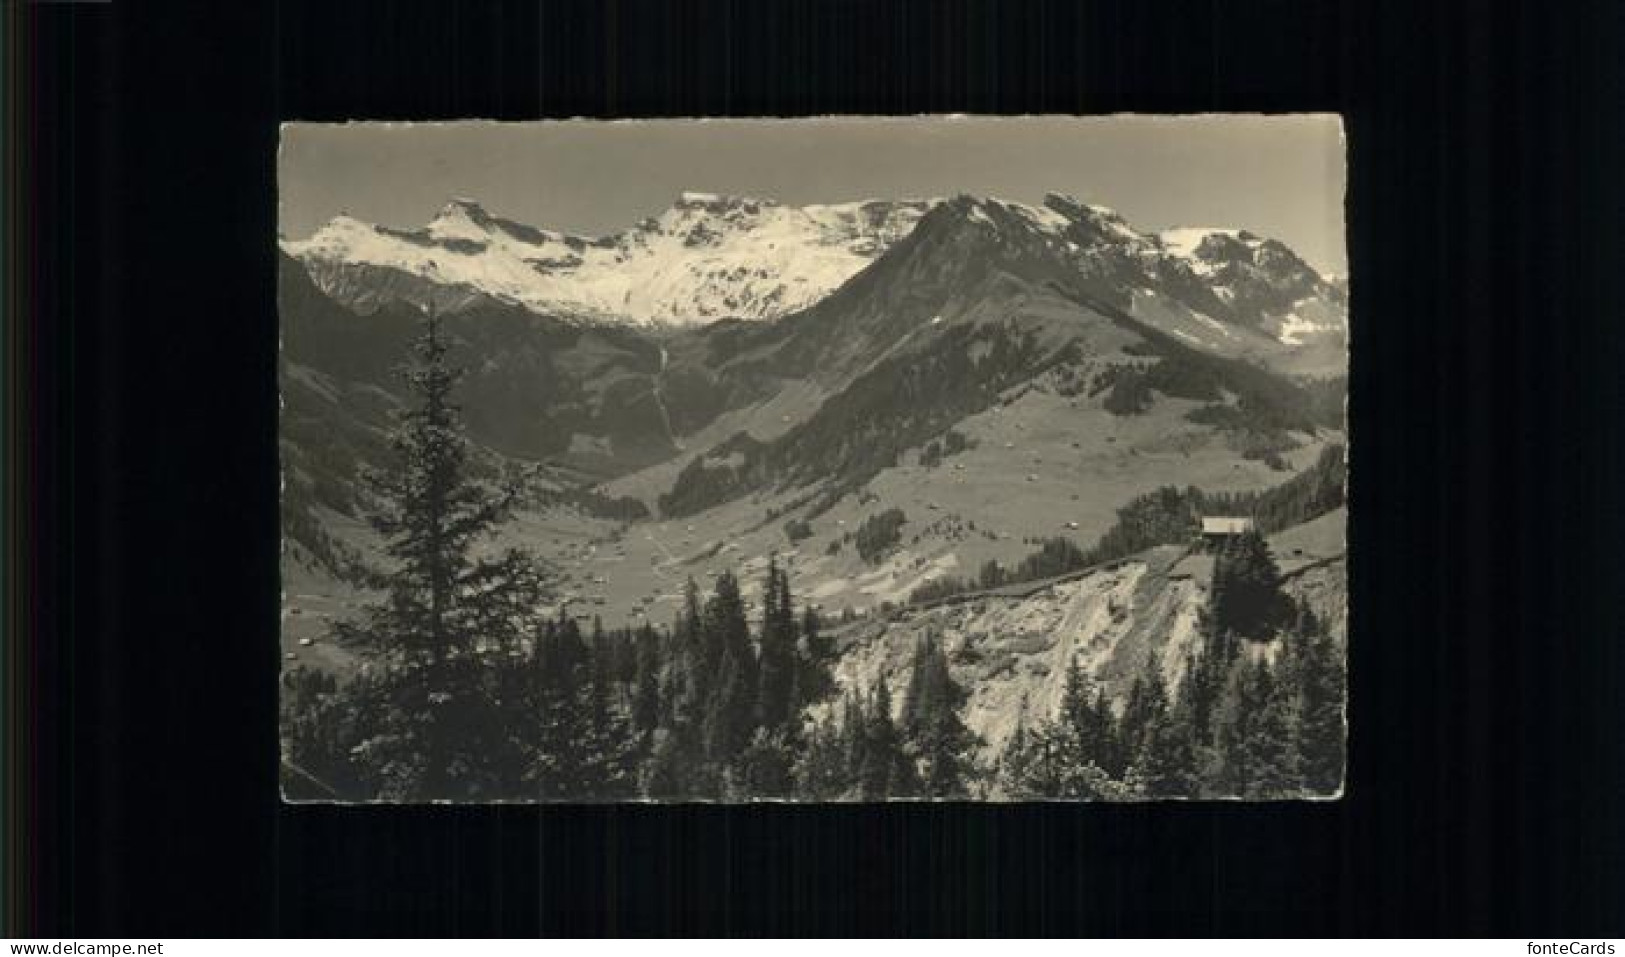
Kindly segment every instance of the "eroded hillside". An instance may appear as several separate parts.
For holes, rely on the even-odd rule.
[[[1201,654],[1200,616],[1207,605],[1214,558],[1185,545],[1156,546],[1128,559],[1051,581],[1022,584],[964,596],[928,608],[906,608],[890,621],[864,622],[840,634],[836,678],[845,690],[871,688],[882,675],[895,685],[905,676],[915,649],[929,634],[943,645],[955,678],[970,692],[964,722],[982,738],[985,755],[997,754],[1018,726],[1052,719],[1060,709],[1067,668],[1075,658],[1087,675],[1119,709],[1137,678],[1159,667],[1166,687],[1177,689],[1193,656]],[[1346,589],[1342,531],[1347,513],[1341,508],[1271,538],[1271,550],[1280,558],[1283,592],[1308,603],[1341,642],[1346,622]],[[1274,650],[1265,644],[1258,653],[1269,655]]]

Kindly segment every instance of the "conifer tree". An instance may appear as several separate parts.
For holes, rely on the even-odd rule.
[[[965,691],[952,677],[947,658],[935,636],[929,633],[917,647],[903,701],[902,727],[920,766],[920,785],[924,796],[935,798],[961,797],[967,795],[974,768],[975,736],[964,724],[960,713],[968,697]]]
[[[1267,663],[1260,662],[1257,668],[1261,705],[1249,728],[1243,746],[1246,755],[1244,793],[1251,798],[1281,798],[1301,793],[1302,783],[1295,691],[1288,682],[1280,680]]]
[[[1205,608],[1199,618],[1199,629],[1202,635],[1202,649],[1200,654],[1187,660],[1185,687],[1181,702],[1182,708],[1189,712],[1189,720],[1198,746],[1212,747],[1214,715],[1239,650],[1239,641],[1233,634],[1218,627],[1216,617]]]
[[[785,728],[770,729],[763,727],[757,729],[740,758],[740,779],[744,794],[752,799],[777,799],[791,797],[795,787],[795,769],[794,756],[797,750],[790,745]]]
[[[601,624],[595,617],[593,638],[589,645],[583,707],[587,716],[588,739],[583,743],[585,766],[583,773],[585,792],[580,796],[606,800],[632,796],[636,788],[636,743],[629,714],[621,704],[613,674],[616,643],[605,636]]]
[[[914,796],[918,790],[917,778],[892,715],[892,696],[886,677],[882,674],[878,679],[865,715],[863,759],[859,772],[860,793],[865,800],[882,800],[887,798]]]
[[[1322,629],[1303,634],[1297,683],[1299,732],[1303,785],[1311,793],[1326,795],[1336,793],[1342,785],[1346,758],[1346,726],[1344,713],[1346,696],[1346,671],[1341,650],[1332,637]]]
[[[666,725],[679,732],[696,730],[704,718],[714,676],[715,661],[709,660],[698,588],[690,577],[685,583],[682,604],[672,630],[664,696],[667,713]]]
[[[1074,658],[1068,666],[1064,684],[1060,719],[1062,726],[1073,737],[1067,749],[1076,765],[1093,764],[1102,768],[1114,763],[1116,749],[1112,714],[1102,694],[1094,691],[1079,662]]]
[[[772,730],[782,729],[792,715],[798,715],[800,703],[792,699],[797,686],[797,639],[788,578],[779,568],[775,560],[770,559],[763,593],[759,667],[759,683],[757,693],[757,720],[762,727]]]
[[[1122,750],[1121,763],[1126,765],[1133,763],[1146,747],[1145,737],[1154,723],[1165,714],[1169,706],[1166,688],[1158,662],[1154,658],[1148,662],[1145,673],[1134,680],[1125,704],[1118,731],[1119,743]]]
[[[834,652],[830,641],[822,632],[822,620],[811,604],[804,608],[800,626],[801,635],[798,646],[797,669],[795,684],[795,707],[798,712],[810,705],[828,698],[836,686],[830,667]]]
[[[382,797],[407,800],[493,797],[519,777],[523,764],[507,727],[496,683],[499,670],[532,634],[531,621],[544,593],[535,558],[519,550],[480,555],[476,550],[508,515],[514,491],[499,492],[473,480],[468,473],[468,445],[452,395],[463,373],[451,363],[438,318],[430,311],[413,346],[413,361],[403,372],[413,400],[389,440],[397,462],[391,470],[366,473],[378,508],[368,519],[383,540],[390,567],[375,574],[386,594],[355,621],[335,624],[337,640],[369,649],[378,672],[367,688],[382,698],[359,707],[376,718],[363,732],[355,754],[373,773]]]
[[[651,799],[676,799],[693,796],[687,785],[688,778],[684,771],[684,755],[675,733],[661,728],[655,734],[649,755],[641,769],[639,789],[644,796]]]
[[[653,630],[646,627],[638,636],[634,649],[635,657],[632,694],[631,717],[634,729],[643,733],[651,732],[660,724],[662,708],[660,680],[659,641]]]
[[[533,724],[526,729],[535,749],[527,777],[536,797],[543,800],[565,800],[589,797],[595,780],[590,767],[594,736],[590,686],[590,663],[587,647],[574,620],[562,614],[544,633],[533,655],[537,689],[532,706]]]
[[[848,795],[853,777],[850,772],[842,734],[837,722],[833,718],[815,724],[807,735],[806,744],[795,766],[796,793],[801,799],[816,801],[834,800]]]
[[[1244,653],[1235,657],[1214,714],[1214,764],[1207,771],[1212,789],[1222,796],[1251,796],[1256,794],[1264,773],[1258,763],[1261,756],[1261,720],[1272,691],[1272,683],[1267,663]]]
[[[846,779],[857,782],[868,759],[868,722],[861,693],[849,691],[843,696],[839,735],[839,742]]]
[[[719,770],[730,766],[749,743],[756,727],[755,710],[758,688],[756,663],[737,581],[729,571],[719,576],[713,596],[706,603],[704,615],[705,640],[717,648],[717,678],[706,715],[704,733],[706,755]]]
[[[1257,531],[1248,531],[1221,549],[1215,558],[1210,608],[1217,629],[1257,641],[1269,640],[1285,623],[1289,608],[1279,589],[1279,570],[1263,537]]]
[[[1143,736],[1135,764],[1136,776],[1145,796],[1154,798],[1199,797],[1201,785],[1198,756],[1192,727],[1175,713],[1166,711],[1154,717]]]

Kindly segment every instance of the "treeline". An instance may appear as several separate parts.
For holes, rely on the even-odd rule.
[[[1324,448],[1314,463],[1303,472],[1272,488],[1253,492],[1212,493],[1193,487],[1182,489],[1166,486],[1138,496],[1119,509],[1113,525],[1086,551],[1065,537],[1050,538],[1011,570],[990,562],[981,569],[976,584],[957,578],[928,583],[911,594],[910,602],[920,603],[982,588],[1042,579],[1125,558],[1155,546],[1192,542],[1204,515],[1250,516],[1261,534],[1269,535],[1328,513],[1344,504],[1347,472],[1344,446],[1334,443]]]

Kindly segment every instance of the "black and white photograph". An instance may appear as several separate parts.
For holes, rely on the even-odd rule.
[[[1347,281],[1343,260],[1341,127],[1336,116],[1281,116],[285,125],[280,146],[281,774],[292,801],[1102,801],[1337,798],[1344,778]]]
[[[1358,3],[1150,4],[1137,0],[793,0],[786,2],[160,3],[0,2],[0,302],[0,539],[0,933],[13,953],[167,955],[228,952],[227,940],[301,939],[310,955],[442,952],[465,938],[500,956],[545,939],[701,940],[714,953],[831,939],[857,957],[985,937],[1155,957],[1206,947],[1266,957],[1362,936],[1450,954],[1615,956],[1625,916],[1625,694],[1623,428],[1625,205],[1625,6]]]

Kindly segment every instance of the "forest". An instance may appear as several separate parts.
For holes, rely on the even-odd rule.
[[[415,346],[407,381],[418,401],[404,412],[392,437],[397,467],[366,476],[380,507],[371,520],[386,545],[389,568],[375,573],[382,593],[357,619],[335,623],[331,639],[363,652],[365,664],[347,678],[299,668],[283,673],[281,748],[285,795],[302,800],[481,801],[1021,799],[1100,800],[1234,796],[1262,798],[1336,794],[1343,780],[1345,683],[1341,647],[1307,609],[1280,592],[1278,571],[1261,535],[1247,535],[1219,554],[1202,623],[1202,650],[1171,671],[1151,658],[1119,707],[1073,663],[1059,714],[1026,720],[997,753],[965,724],[966,689],[955,680],[941,636],[924,637],[904,669],[878,675],[869,687],[840,689],[833,678],[836,645],[811,607],[798,606],[788,573],[770,562],[757,609],[748,608],[735,575],[723,572],[707,595],[690,582],[671,626],[586,630],[565,613],[537,614],[554,599],[539,562],[520,549],[492,553],[479,547],[508,516],[518,494],[472,477],[453,395],[459,376],[432,315]]]

